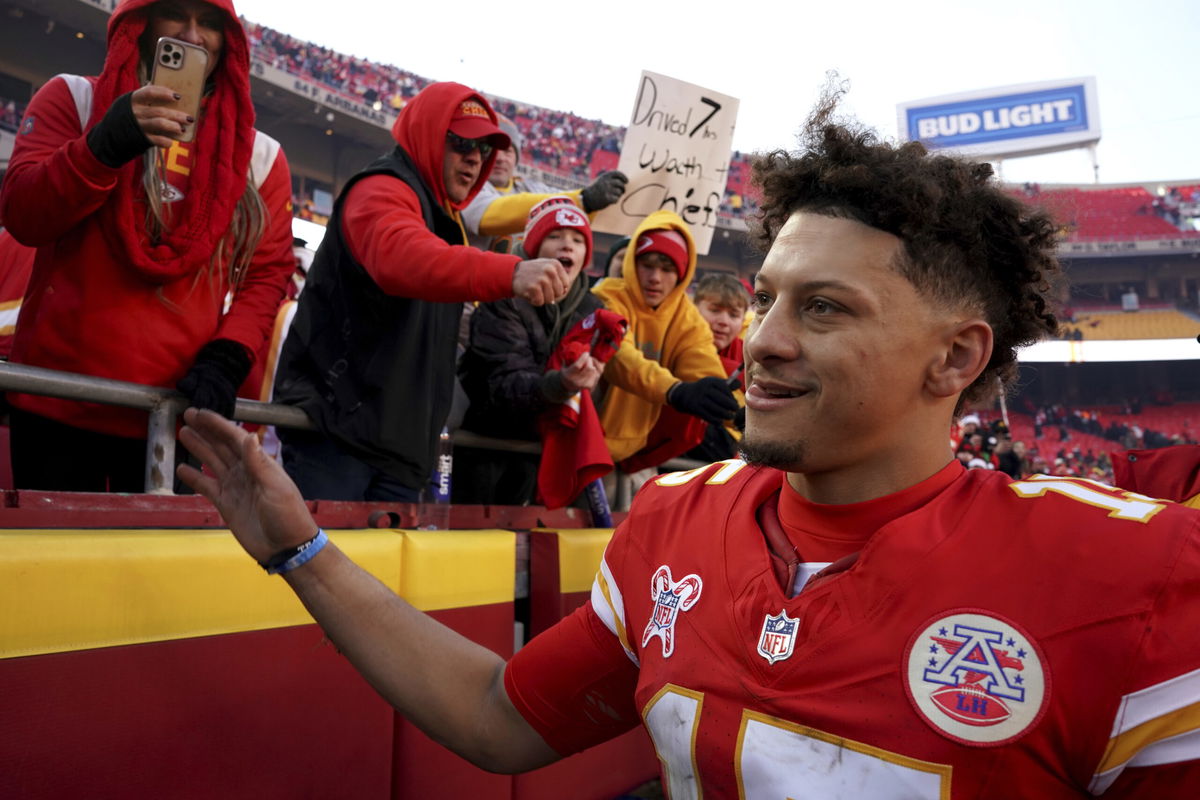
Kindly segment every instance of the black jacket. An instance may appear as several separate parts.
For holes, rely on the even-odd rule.
[[[545,380],[546,363],[559,342],[550,340],[554,308],[549,306],[538,308],[522,299],[506,299],[480,305],[472,315],[469,346],[460,361],[459,379],[471,402],[462,427],[476,433],[500,438],[537,440],[536,418],[553,403],[568,399],[559,394],[561,386]],[[599,298],[587,292],[561,329],[564,334],[569,331],[584,317],[603,306]]]
[[[399,147],[350,179],[337,199],[323,240],[309,272],[296,314],[281,354],[275,381],[275,401],[302,407],[319,430],[352,455],[393,476],[412,489],[422,487],[431,475],[437,436],[445,423],[453,393],[457,332],[462,305],[386,295],[352,255],[342,236],[341,213],[346,196],[358,181],[370,175],[389,174],[404,182],[418,195],[427,228],[449,244],[463,245],[463,233],[457,222],[438,206],[407,154]]]

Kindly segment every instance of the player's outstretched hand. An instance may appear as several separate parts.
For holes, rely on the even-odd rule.
[[[301,544],[315,536],[317,528],[297,488],[278,463],[264,453],[256,436],[211,411],[190,408],[184,412],[185,426],[180,430],[179,439],[190,452],[201,460],[209,472],[205,473],[187,464],[181,464],[176,472],[182,481],[212,502],[241,545],[256,561],[263,562],[280,551]]]
[[[565,269],[557,259],[538,258],[519,262],[513,274],[513,296],[525,299],[533,305],[538,306],[558,301],[565,297],[570,286]]]

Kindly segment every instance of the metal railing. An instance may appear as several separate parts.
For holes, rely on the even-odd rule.
[[[188,399],[179,391],[121,381],[0,361],[0,390],[132,408],[149,412],[144,491],[149,494],[173,495],[177,419],[188,406]],[[232,418],[240,422],[313,430],[314,426],[305,412],[294,406],[261,402],[237,398]],[[540,443],[486,437],[459,429],[453,436],[454,445],[533,454],[541,453]],[[618,472],[616,494],[611,503],[615,510],[627,510],[632,497],[630,477]],[[701,462],[684,459],[673,459],[664,465],[676,469],[687,469],[701,466]]]

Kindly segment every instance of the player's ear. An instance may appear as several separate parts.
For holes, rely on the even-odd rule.
[[[993,345],[993,333],[990,325],[983,319],[975,318],[955,323],[945,331],[942,342],[943,346],[937,359],[931,364],[926,377],[926,387],[934,396],[942,397],[956,396],[970,386],[986,367],[990,359]]]

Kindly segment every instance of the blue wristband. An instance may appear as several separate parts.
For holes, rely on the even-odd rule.
[[[323,529],[318,528],[317,534],[311,539],[295,547],[284,550],[274,555],[265,562],[258,562],[270,575],[287,573],[301,566],[309,561],[321,551],[329,541],[328,537]]]

